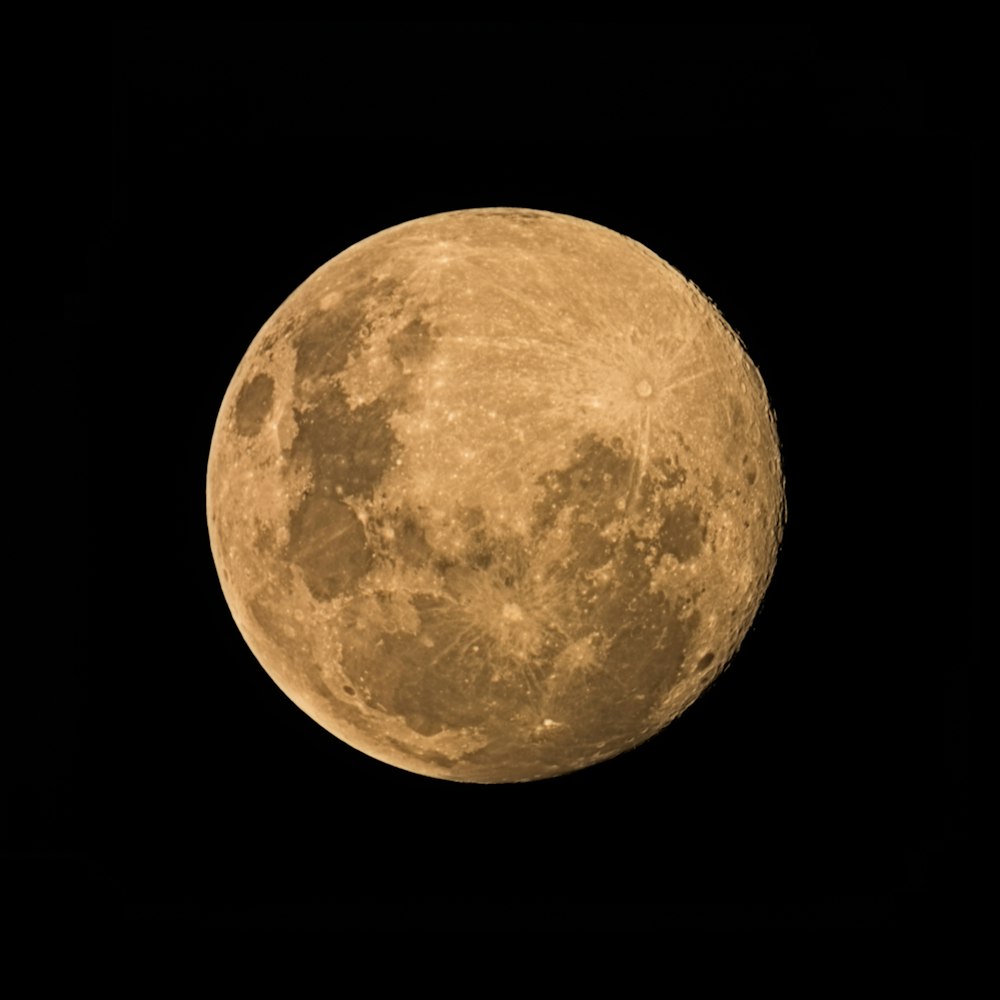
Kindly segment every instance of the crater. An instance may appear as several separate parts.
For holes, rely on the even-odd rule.
[[[646,379],[642,379],[636,383],[635,388],[636,394],[641,398],[647,398],[652,395],[653,388],[650,382]]]
[[[669,458],[663,459],[654,459],[651,463],[649,477],[652,482],[665,489],[673,489],[683,486],[687,480],[687,471],[677,463]]]

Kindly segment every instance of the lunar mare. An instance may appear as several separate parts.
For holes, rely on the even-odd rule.
[[[401,224],[354,245],[318,269],[275,311],[245,354],[222,402],[209,455],[207,501],[210,541],[226,600],[246,641],[274,681],[302,709],[337,737],[381,761],[429,776],[471,782],[528,781],[583,768],[643,742],[689,706],[731,659],[752,621],[772,574],[784,520],[784,492],[775,424],[762,380],[734,333],[708,299],[677,271],[631,239],[580,219],[540,211],[485,209],[446,213]]]

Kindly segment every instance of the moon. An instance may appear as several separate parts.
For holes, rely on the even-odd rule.
[[[784,483],[775,421],[761,376],[719,311],[695,285],[639,243],[592,222],[544,211],[500,208],[448,212],[399,224],[347,248],[306,279],[265,323],[239,364],[219,410],[207,466],[207,510],[210,544],[226,601],[247,644],[278,687],[317,723],[356,749],[390,765],[437,778],[484,783],[532,781],[585,768],[644,742],[678,716],[723,671],[747,633],[772,576],[785,520]]]

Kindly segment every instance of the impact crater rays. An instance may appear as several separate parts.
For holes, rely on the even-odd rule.
[[[447,490],[457,504],[488,508],[493,517],[524,530],[526,523],[523,503],[534,503],[530,490],[515,489],[519,484],[534,482],[549,469],[567,466],[573,460],[568,444],[582,431],[590,430],[607,442],[621,441],[637,462],[633,477],[643,477],[652,456],[668,454],[675,446],[690,389],[700,381],[710,381],[715,371],[682,345],[665,358],[656,338],[638,332],[609,349],[595,329],[510,334],[476,334],[468,323],[442,337],[429,364],[414,377],[414,384],[428,388],[424,402],[411,405],[392,419],[394,432],[403,445],[397,486],[403,493],[415,488],[425,506],[442,506],[444,482],[426,471],[433,463],[446,469]],[[493,376],[484,381],[483,369]]]
[[[209,460],[209,532],[223,590],[245,634],[271,676],[330,731],[367,753],[400,767],[454,781],[531,781],[596,763],[644,740],[692,702],[729,662],[770,579],[783,519],[783,491],[777,441],[763,386],[732,331],[696,288],[644,248],[591,223],[549,213],[494,209],[451,213],[407,223],[371,237],[327,264],[287,299],[251,346],[224,401]]]

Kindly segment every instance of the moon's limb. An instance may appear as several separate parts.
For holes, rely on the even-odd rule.
[[[467,781],[526,781],[587,766],[647,739],[690,704],[728,662],[748,629],[772,573],[785,513],[777,434],[762,380],[724,319],[693,285],[643,247],[592,223],[548,213],[499,209],[448,213],[400,225],[353,246],[319,269],[275,312],[246,353],[222,403],[208,464],[209,535],[225,594],[245,639],[279,686],[329,731],[376,758],[421,773]]]

